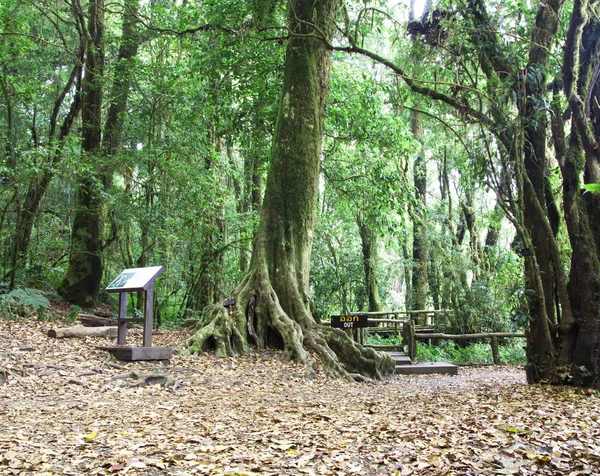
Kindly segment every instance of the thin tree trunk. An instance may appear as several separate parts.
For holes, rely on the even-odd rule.
[[[375,233],[365,221],[359,212],[356,219],[361,238],[362,248],[362,257],[364,274],[369,306],[369,312],[376,312],[381,311],[381,300],[378,285],[376,271],[376,265],[378,260],[377,237]]]
[[[54,175],[55,169],[62,159],[64,142],[71,132],[73,124],[81,109],[82,101],[81,92],[82,66],[85,42],[82,38],[77,59],[66,85],[55,102],[50,122],[49,139],[51,154],[48,165],[43,170],[40,176],[33,180],[29,185],[19,210],[14,236],[14,241],[11,256],[11,268],[8,274],[10,281],[10,287],[13,288],[17,270],[22,268],[27,258],[31,236],[34,224],[40,205]],[[75,89],[68,113],[64,118],[57,137],[56,132],[59,112],[68,93],[73,91]]]
[[[416,197],[418,204],[414,212],[413,233],[412,293],[411,305],[411,309],[415,310],[426,309],[427,301],[427,275],[428,247],[426,235],[426,215],[427,173],[426,160],[421,146],[418,151],[415,159],[413,175],[414,175],[414,185]],[[422,123],[418,113],[411,111],[411,128],[413,135],[417,141],[421,140],[423,133]]]

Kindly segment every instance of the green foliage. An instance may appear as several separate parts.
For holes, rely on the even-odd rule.
[[[590,184],[584,184],[583,187],[586,191],[596,194],[600,194],[600,183],[592,183]]]
[[[194,314],[207,301],[217,301],[238,283],[245,271],[241,257],[251,246],[259,209],[248,202],[266,171],[279,98],[285,41],[263,41],[263,35],[279,35],[286,16],[286,3],[263,0],[206,2],[142,2],[139,53],[128,70],[131,81],[128,110],[117,155],[82,161],[80,138],[74,132],[61,147],[60,161],[54,161],[54,139],[47,136],[54,105],[71,72],[79,39],[69,4],[8,0],[0,5],[0,21],[7,40],[0,45],[2,96],[0,104],[0,147],[8,155],[0,166],[0,240],[7,255],[27,188],[51,171],[53,178],[37,213],[28,256],[22,264],[19,287],[55,287],[65,273],[77,178],[91,177],[104,198],[104,283],[126,267],[162,264],[167,270],[157,283],[155,309],[163,325],[173,326],[182,321],[182,311],[198,293]],[[421,145],[410,134],[409,108],[423,111],[424,136],[421,140],[428,164],[427,242],[430,246],[430,299],[435,306],[452,310],[451,331],[511,330],[527,322],[526,306],[516,289],[522,288],[522,260],[504,248],[490,250],[487,263],[474,265],[467,237],[458,244],[457,231],[463,219],[459,211],[468,191],[473,197],[478,228],[482,233],[491,222],[501,227],[503,219],[486,212],[489,180],[490,170],[500,170],[494,140],[461,114],[451,114],[451,108],[413,94],[399,76],[391,76],[364,58],[335,52],[327,110],[317,228],[314,235],[311,276],[312,296],[321,315],[366,309],[367,299],[357,218],[368,225],[379,238],[378,257],[373,259],[384,309],[401,308],[407,270],[411,268],[410,241],[417,203],[410,178],[413,154]],[[338,18],[341,32],[350,32],[359,45],[385,52],[405,65],[408,78],[488,114],[500,115],[498,129],[512,127],[519,98],[513,86],[527,59],[529,31],[536,10],[521,2],[491,2],[488,8],[492,23],[512,32],[511,40],[495,45],[495,57],[506,61],[508,78],[486,78],[479,65],[484,39],[465,11],[468,3],[453,5],[465,21],[448,20],[447,42],[439,49],[422,44],[410,49],[405,18],[390,22],[382,2],[374,9],[362,4],[347,4],[348,18]],[[120,39],[121,8],[107,9],[105,110],[110,100]],[[105,188],[97,172],[109,167],[115,170],[114,180]],[[443,197],[439,187],[443,160],[451,180]],[[57,124],[63,121],[74,93],[71,89],[59,112]],[[546,113],[547,104],[540,99],[531,121]],[[537,83],[550,73],[534,69],[527,72]],[[254,29],[253,14],[265,27],[266,32]],[[405,15],[404,5],[389,13]],[[599,184],[588,184],[586,189],[597,192]],[[174,34],[190,28],[195,34]],[[10,269],[9,260],[4,259],[4,272]]]
[[[460,346],[453,341],[443,341],[434,345],[429,345],[421,342],[417,342],[417,362],[448,362],[458,365],[481,364],[489,364],[493,363],[492,351],[490,345],[486,343],[473,343],[463,347]],[[524,364],[526,360],[523,343],[516,340],[499,346],[500,358],[502,363],[511,364]]]
[[[27,316],[34,312],[40,320],[45,320],[47,316],[47,312],[50,307],[50,301],[45,297],[43,292],[39,290],[27,288],[17,288],[6,294],[0,295],[0,308],[6,318],[14,318],[18,316]]]
[[[402,342],[400,337],[396,335],[389,335],[383,336],[377,333],[366,333],[366,345],[401,345]]]
[[[515,315],[523,308],[521,297],[517,290],[522,278],[522,260],[515,253],[497,247],[487,250],[489,263],[494,263],[489,270],[482,270],[472,262],[470,254],[458,252],[451,246],[447,247],[443,246],[443,240],[434,240],[432,250],[434,254],[430,271],[434,275],[438,288],[440,307],[452,311],[449,315],[447,331],[451,333],[495,332],[508,332],[522,329],[522,323],[515,321]]]
[[[487,343],[472,343],[462,347],[454,341],[444,340],[433,344],[428,344],[420,341],[416,342],[417,355],[416,362],[446,362],[458,365],[485,364],[493,364],[491,345]],[[500,361],[504,364],[525,364],[526,358],[523,339],[504,339],[499,346]],[[366,340],[366,345],[402,345],[401,337],[395,335],[385,336],[374,333],[367,333]]]
[[[524,342],[522,339],[508,339],[504,345],[500,345],[499,348],[500,357],[501,361],[505,363],[516,364],[526,364],[526,356]]]

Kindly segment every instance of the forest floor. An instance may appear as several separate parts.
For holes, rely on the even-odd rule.
[[[317,475],[504,474],[556,474],[579,475],[600,473],[600,395],[596,392],[553,386],[526,386],[522,367],[460,367],[458,376],[397,376],[382,382],[350,383],[329,380],[321,374],[306,379],[304,367],[281,361],[279,352],[265,352],[235,359],[217,359],[208,354],[195,358],[174,357],[168,365],[149,363],[122,363],[95,347],[114,344],[114,338],[52,339],[45,336],[49,323],[0,319],[0,475],[73,475],[92,474],[199,475],[276,475],[299,474]],[[127,375],[134,371],[167,374],[175,379],[166,388],[156,385],[134,387]],[[153,345],[174,345],[184,338],[183,331],[164,331],[153,337]]]

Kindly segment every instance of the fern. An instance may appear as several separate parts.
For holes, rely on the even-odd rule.
[[[42,291],[29,288],[25,288],[21,289],[13,289],[10,293],[0,296],[3,302],[8,305],[16,305],[24,307],[30,307],[35,311],[46,310],[50,308],[50,301],[44,296]]]

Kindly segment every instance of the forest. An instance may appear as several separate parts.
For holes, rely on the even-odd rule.
[[[210,349],[223,356],[246,355],[251,348],[280,348],[286,358],[315,369],[319,361],[329,376],[351,380],[357,374],[380,380],[394,371],[390,357],[359,345],[326,323],[332,314],[366,311],[442,309],[450,311],[449,333],[526,332],[527,381],[600,388],[600,3],[596,0],[449,0],[429,1],[248,0],[3,0],[0,4],[0,260],[2,313],[43,296],[68,302],[73,312],[117,303],[104,289],[125,268],[165,266],[154,295],[155,325],[170,328],[191,323],[196,331],[179,345],[180,353],[197,354]],[[234,298],[230,312],[221,303]]]

